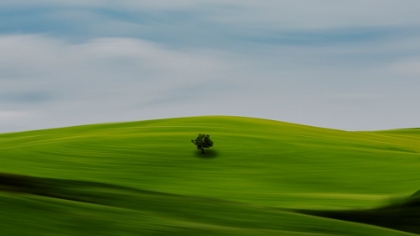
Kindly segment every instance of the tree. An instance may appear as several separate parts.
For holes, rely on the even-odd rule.
[[[201,150],[202,154],[204,154],[204,148],[209,148],[213,146],[213,143],[210,138],[210,135],[204,134],[199,134],[197,138],[195,140],[191,140],[192,143],[196,145],[198,150]]]

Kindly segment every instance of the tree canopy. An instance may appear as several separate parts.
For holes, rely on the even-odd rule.
[[[201,150],[202,154],[204,154],[204,150],[205,148],[209,148],[213,146],[213,142],[210,138],[210,135],[206,134],[199,134],[197,138],[195,140],[191,140],[192,143],[196,145],[198,150]]]

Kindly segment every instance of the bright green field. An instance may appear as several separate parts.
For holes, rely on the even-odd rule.
[[[0,235],[410,235],[398,231],[372,226],[293,213],[288,211],[296,209],[329,210],[377,207],[389,203],[390,199],[408,196],[420,189],[420,129],[371,132],[350,132],[312,127],[267,120],[237,117],[220,117],[212,116],[156,120],[137,122],[94,125],[6,134],[0,135],[1,164],[0,172],[30,176],[56,179],[53,185],[60,189],[37,186],[42,194],[19,194],[6,191],[0,195],[0,209],[3,213],[0,223]],[[210,134],[215,146],[204,155],[199,154],[190,140],[196,137],[198,133]],[[76,182],[63,189],[59,181],[64,179],[113,184],[106,187],[84,186],[83,182]],[[119,187],[151,191],[145,192],[119,189]],[[55,191],[61,194],[44,195]]]

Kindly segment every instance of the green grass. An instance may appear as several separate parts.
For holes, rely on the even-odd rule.
[[[237,117],[212,116],[169,119],[122,123],[93,125],[5,134],[0,135],[1,166],[0,172],[22,175],[26,178],[39,177],[42,184],[29,185],[30,191],[13,188],[7,182],[1,202],[2,215],[0,230],[11,235],[47,235],[47,231],[54,235],[276,235],[403,235],[404,233],[383,228],[304,215],[286,211],[298,209],[326,211],[376,208],[385,204],[392,198],[407,196],[420,189],[419,171],[420,167],[420,130],[414,129],[371,132],[350,132],[312,127],[268,120]],[[203,155],[199,154],[190,141],[199,133],[209,133],[214,143],[213,151]]]
[[[350,235],[410,235],[399,232],[370,226],[320,218],[289,212],[274,208],[259,206],[254,206],[219,200],[161,193],[125,188],[119,186],[89,182],[40,178],[24,176],[2,174],[0,186],[6,194],[0,194],[0,207],[3,211],[0,220],[2,235],[177,235]]]
[[[420,233],[420,191],[406,198],[398,200],[394,200],[394,203],[381,207],[372,209],[352,210],[338,210],[334,211],[322,210],[309,210],[298,211],[298,212],[341,220],[364,223],[374,225],[397,229],[404,231],[416,233]]]

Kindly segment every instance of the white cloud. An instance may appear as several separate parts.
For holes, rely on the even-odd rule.
[[[420,112],[414,109],[419,98],[417,89],[420,85],[417,74],[411,74],[401,77],[391,68],[400,58],[391,58],[384,60],[362,59],[373,55],[377,58],[384,54],[394,54],[402,50],[416,49],[419,45],[399,42],[345,47],[341,45],[319,48],[301,46],[259,47],[234,53],[207,49],[169,48],[163,45],[140,39],[126,38],[100,38],[78,43],[43,35],[10,35],[0,37],[0,96],[0,110],[3,115],[0,131],[18,130],[102,122],[213,114],[239,115],[269,118],[313,125],[349,129],[371,129],[407,126],[418,126]],[[28,93],[32,96],[21,96]],[[34,97],[37,101],[31,102]]]
[[[404,59],[406,60],[396,62],[390,67],[393,72],[402,76],[420,76],[420,58],[412,58],[410,59]]]
[[[0,110],[0,121],[3,122],[15,121],[16,119],[20,119],[24,118],[29,115],[25,112],[19,111],[5,111]]]
[[[25,111],[40,113],[39,120],[26,124],[28,128],[69,124],[74,124],[101,121],[109,121],[121,119],[136,119],[132,114],[138,114],[144,112],[144,106],[157,103],[170,102],[180,96],[172,92],[179,91],[187,96],[196,88],[211,83],[217,83],[224,78],[217,78],[232,65],[222,52],[206,51],[173,50],[167,49],[160,45],[142,40],[126,38],[109,38],[95,39],[88,42],[76,44],[40,35],[16,35],[0,37],[0,64],[2,69],[0,75],[0,94],[8,94],[9,99],[0,102],[0,109],[12,109],[17,106]],[[32,97],[20,98],[17,102],[12,99],[16,97],[22,97],[18,94],[30,92],[38,94],[38,90],[50,94],[49,100],[35,104],[30,101],[21,101]],[[11,118],[11,112],[3,115]],[[52,123],[49,119],[55,119]]]
[[[28,129],[31,125],[28,125],[32,120],[35,116],[35,114],[32,114],[25,111],[11,110],[0,110],[0,132],[4,132]],[[34,124],[31,126],[35,128]]]

